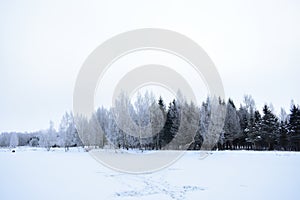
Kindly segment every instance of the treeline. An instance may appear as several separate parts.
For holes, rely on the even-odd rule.
[[[274,112],[272,106],[264,105],[261,113],[256,107],[253,97],[246,95],[243,102],[238,109],[231,98],[226,102],[219,98],[207,98],[205,102],[199,107],[192,102],[187,102],[183,97],[166,104],[161,96],[157,101],[153,94],[147,92],[143,95],[139,94],[134,102],[131,102],[129,98],[124,94],[119,97],[112,108],[108,109],[103,107],[98,109],[89,119],[79,116],[74,117],[72,113],[65,113],[58,130],[53,129],[53,123],[48,130],[31,133],[2,133],[0,136],[0,146],[4,147],[27,146],[33,146],[44,147],[48,149],[52,147],[64,147],[67,149],[72,146],[84,146],[92,148],[113,148],[151,150],[167,149],[184,150],[182,149],[197,150],[203,149],[234,150],[275,150],[300,151],[300,113],[299,106],[292,103],[288,114],[283,108],[278,116]]]
[[[1,133],[0,138],[0,147],[7,147],[14,148],[18,146],[42,147],[50,151],[50,148],[61,147],[65,148],[67,151],[70,147],[83,146],[83,145],[79,136],[77,130],[75,126],[73,114],[66,112],[62,118],[58,131],[54,127],[54,123],[50,120],[50,125],[48,129],[29,133],[27,132],[24,133],[20,132],[5,132]]]

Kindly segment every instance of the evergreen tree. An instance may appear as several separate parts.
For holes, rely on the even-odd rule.
[[[291,141],[291,143],[293,150],[299,151],[300,149],[300,112],[299,107],[293,104],[290,111],[291,113],[289,117],[290,117],[289,123],[288,126],[288,131]]]
[[[238,149],[239,148],[245,148],[247,141],[249,137],[249,122],[250,116],[248,111],[246,107],[244,107],[241,105],[238,111],[238,114],[240,123],[241,131],[239,135],[235,138],[234,142]]]
[[[164,124],[162,125],[165,126],[166,122],[166,119],[167,117],[165,104],[161,96],[160,95],[158,102],[158,104],[160,112],[158,112],[158,118],[162,117],[162,120]],[[162,137],[164,134],[164,128],[163,126],[156,134],[154,137],[155,144],[155,148],[156,150],[161,149],[162,145]]]
[[[169,104],[166,120],[162,137],[162,146],[166,146],[167,149],[174,148],[167,145],[172,141],[178,130],[178,128],[180,124],[179,108],[175,99],[174,99],[172,103]]]
[[[262,120],[261,115],[257,109],[254,113],[253,125],[251,133],[250,131],[248,136],[249,140],[249,143],[250,141],[253,145],[252,149],[253,149],[257,150],[261,148],[262,144],[262,138],[261,134]]]
[[[210,99],[211,98],[207,97],[206,102],[203,102],[200,111],[199,129],[200,136],[198,136],[200,141],[201,141],[201,147],[202,147],[204,139],[208,137],[208,129],[210,121],[211,111],[211,106]]]
[[[270,108],[266,105],[263,108],[263,112],[264,116],[262,118],[261,130],[263,139],[266,143],[268,150],[274,150],[274,146],[277,138],[278,138],[278,128],[279,126],[277,117],[271,112]]]
[[[289,145],[288,128],[288,124],[287,120],[283,121],[281,119],[279,127],[279,136],[278,140],[279,144],[281,150],[287,150],[289,149]]]

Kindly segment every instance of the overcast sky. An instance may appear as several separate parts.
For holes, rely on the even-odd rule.
[[[198,43],[208,54],[216,65],[224,85],[226,97],[232,97],[237,105],[241,102],[244,94],[251,94],[255,100],[258,108],[262,107],[264,103],[272,102],[277,112],[283,107],[289,109],[291,99],[300,104],[299,82],[300,46],[300,1],[295,0],[267,1],[207,1],[191,0],[187,1],[161,0],[142,1],[138,0],[118,1],[114,0],[100,1],[37,1],[30,1],[2,0],[0,4],[0,92],[0,131],[29,131],[47,128],[51,119],[57,124],[65,110],[72,110],[73,90],[77,74],[82,64],[89,54],[100,44],[114,35],[137,28],[160,28],[169,29],[184,34]]]

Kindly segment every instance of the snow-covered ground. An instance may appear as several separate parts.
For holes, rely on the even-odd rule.
[[[103,166],[92,158],[89,154],[79,149],[73,149],[67,153],[61,150],[47,152],[41,149],[17,149],[15,154],[8,150],[0,149],[0,200],[17,199],[27,200],[42,199],[46,200],[73,199],[118,199],[122,200],[137,199],[198,199],[231,199],[252,199],[277,199],[300,199],[300,153],[292,152],[256,152],[236,151],[214,152],[205,159],[201,160],[198,152],[188,152],[179,160],[171,166],[155,173],[135,175],[117,172]]]

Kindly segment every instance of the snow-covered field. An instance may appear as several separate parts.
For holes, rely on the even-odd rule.
[[[67,153],[62,150],[50,151],[30,149],[17,149],[16,154],[8,150],[0,149],[0,200],[17,199],[27,200],[42,199],[46,200],[73,199],[118,199],[122,200],[129,199],[205,199],[239,199],[269,199],[276,200],[300,198],[300,153],[292,152],[248,152],[244,151],[226,152],[214,152],[205,159],[201,160],[198,152],[187,152],[181,159],[171,166],[155,173],[138,175],[127,174],[114,171],[103,166],[92,158],[89,154],[79,149],[73,149]]]

